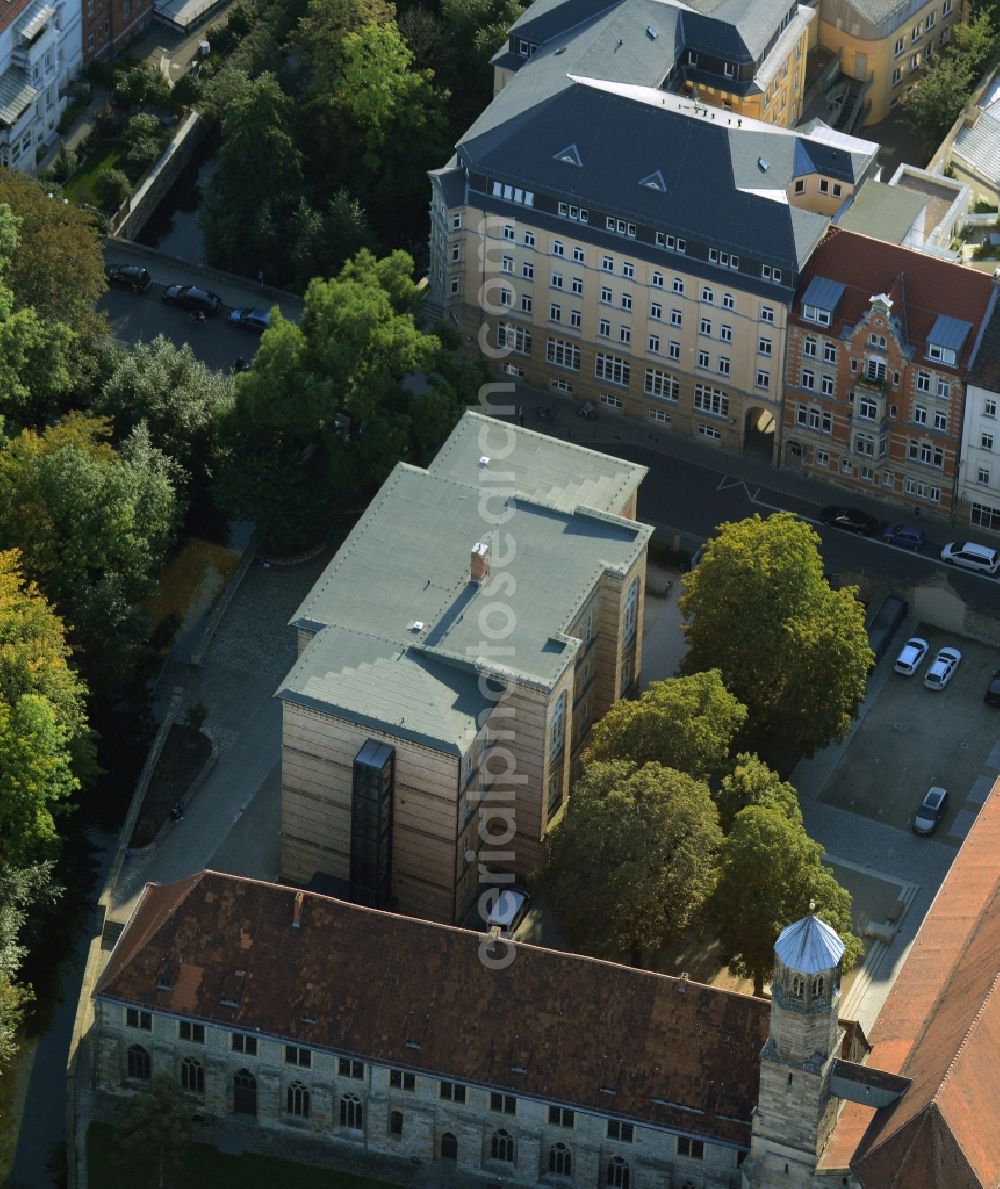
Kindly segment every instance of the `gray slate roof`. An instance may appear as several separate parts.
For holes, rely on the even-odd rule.
[[[983,111],[972,126],[963,128],[955,139],[953,147],[953,155],[966,162],[977,173],[993,183],[1000,182],[1000,119],[989,113]]]
[[[291,623],[317,632],[277,694],[283,699],[316,708],[460,755],[476,733],[476,717],[488,705],[478,687],[478,671],[496,672],[548,689],[576,658],[577,642],[565,636],[602,571],[626,572],[645,548],[652,529],[601,511],[572,506],[575,491],[612,506],[616,491],[636,485],[645,469],[559,444],[543,449],[533,432],[505,425],[518,441],[511,457],[520,462],[526,489],[543,489],[547,461],[566,477],[566,486],[550,475],[551,504],[519,496],[504,505],[511,483],[504,481],[492,488],[499,492],[484,512],[480,497],[486,486],[479,471],[481,417],[468,413],[431,472],[399,464],[297,611]],[[511,515],[501,530],[515,541],[514,555],[505,565],[516,584],[502,596],[516,629],[507,641],[514,651],[500,660],[486,656],[479,611],[498,597],[496,591],[469,581],[470,552],[507,511]]]
[[[845,946],[833,928],[812,914],[797,921],[783,929],[775,944],[775,953],[782,963],[788,968],[807,975],[816,974],[836,968],[842,958]]]
[[[741,127],[721,109],[696,117],[689,102],[657,91],[569,77],[543,55],[529,64],[505,87],[462,139],[457,150],[457,165],[496,176],[517,185],[620,214],[636,221],[790,268],[802,267],[828,226],[828,218],[786,203],[786,188],[802,162],[797,134],[745,118]],[[818,129],[806,145],[808,160],[821,159],[825,171],[853,180],[874,154],[861,151],[866,142],[832,136]],[[582,168],[556,161],[553,154],[575,142],[582,159]],[[641,179],[660,169],[668,187],[665,193],[640,184]]]
[[[469,485],[481,485],[485,474],[479,460],[493,452],[500,456],[490,460],[489,473],[498,477],[497,487],[512,486],[525,497],[570,513],[581,506],[615,514],[639,486],[649,468],[526,429],[518,429],[487,416],[467,411],[427,469],[429,473]]]
[[[901,244],[927,204],[927,196],[899,186],[894,186],[869,179],[863,186],[843,215],[837,220],[839,227],[888,242]]]

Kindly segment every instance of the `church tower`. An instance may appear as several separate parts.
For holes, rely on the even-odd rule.
[[[831,1097],[829,1085],[832,1065],[839,1053],[841,1043],[838,1022],[840,991],[840,964],[845,948],[836,931],[811,914],[784,929],[775,944],[769,1036],[761,1053],[758,1103],[753,1118],[750,1158],[743,1165],[744,1185],[756,1189],[779,1185],[791,1189],[811,1185],[818,1158],[835,1121],[839,1100]]]

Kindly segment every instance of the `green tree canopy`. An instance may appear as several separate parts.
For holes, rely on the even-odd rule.
[[[726,766],[731,744],[746,719],[746,709],[726,689],[717,670],[654,682],[637,700],[619,700],[594,727],[586,761],[631,760],[640,765],[654,761],[702,780],[718,776]]]
[[[68,633],[93,690],[113,688],[132,672],[135,647],[145,638],[146,618],[140,603],[155,588],[156,576],[175,530],[176,496],[159,464],[144,469],[119,456],[106,441],[109,425],[104,421],[73,413],[41,434],[28,430],[7,441],[0,452],[0,548],[20,548],[24,570],[67,621]]]
[[[811,900],[816,902],[818,916],[833,927],[845,943],[844,970],[851,968],[862,952],[861,941],[851,933],[851,896],[822,864],[822,847],[807,836],[799,820],[789,816],[780,804],[751,804],[737,813],[720,850],[719,879],[706,914],[716,926],[724,958],[734,976],[753,979],[754,995],[763,995],[764,985],[773,968],[773,947],[782,929],[808,913]]]
[[[10,1063],[16,1053],[17,1032],[27,1006],[33,998],[31,988],[18,983],[17,978],[25,951],[21,935],[30,908],[55,899],[61,892],[52,882],[52,863],[38,863],[22,869],[0,861],[0,1069]]]
[[[641,965],[645,955],[677,938],[690,924],[714,888],[716,855],[721,839],[717,814],[706,785],[686,775],[652,762],[640,767],[625,761],[591,763],[575,786],[564,816],[547,837],[541,883],[555,918],[568,942],[579,951],[610,959],[626,958],[634,965]]]
[[[970,96],[975,76],[970,61],[962,55],[944,54],[929,65],[911,89],[905,101],[910,123],[916,133],[928,145],[938,144],[961,113]]]
[[[26,695],[40,695],[53,710],[57,724],[63,730],[74,757],[74,770],[84,781],[94,776],[94,744],[88,726],[85,707],[87,690],[77,673],[70,666],[70,652],[60,620],[33,583],[25,583],[20,572],[20,555],[15,551],[0,552],[0,701],[11,707]]]
[[[181,1185],[184,1179],[183,1172],[193,1137],[193,1125],[191,1104],[174,1080],[164,1073],[152,1077],[148,1091],[135,1096],[124,1112],[118,1137],[120,1161],[128,1168],[130,1178],[135,1185],[168,1189]]]
[[[873,659],[866,632],[863,609],[853,587],[834,591],[824,578],[816,531],[790,513],[780,513],[763,520],[759,515],[722,526],[720,535],[711,540],[698,567],[683,579],[682,609],[688,648],[681,670],[688,674],[717,668],[727,689],[749,710],[741,741],[746,749],[787,757],[797,753],[809,755],[832,740],[844,738],[864,695],[868,670]]]
[[[417,329],[412,316],[420,297],[412,280],[412,260],[400,251],[380,261],[365,250],[346,265],[337,279],[310,282],[299,326],[275,313],[271,328],[262,337],[252,370],[239,376],[234,407],[219,434],[231,447],[220,473],[219,499],[228,510],[256,521],[265,534],[293,539],[314,534],[335,497],[367,492],[383,481],[398,460],[412,455],[417,441],[413,410],[423,408],[425,385],[412,382],[416,374],[428,374],[433,389],[440,340]],[[442,415],[438,408],[436,424],[452,426],[461,412],[460,405]]]
[[[73,775],[65,730],[58,722],[54,708],[43,696],[29,694],[20,696],[12,705],[0,700],[0,862],[21,867],[38,860],[55,857],[59,842],[54,815],[61,810],[80,783]]]
[[[790,820],[801,824],[802,816],[797,794],[792,785],[784,781],[756,755],[742,753],[737,755],[731,771],[724,776],[715,797],[723,832],[728,834],[736,816],[741,810],[752,804],[761,804],[779,809]]]
[[[221,143],[218,168],[209,184],[200,216],[211,263],[253,276],[259,270],[271,278],[288,276],[286,223],[295,207],[301,183],[301,156],[289,129],[293,126],[294,106],[272,73],[266,72],[253,79],[236,70],[227,73],[228,87],[221,106]]]
[[[220,418],[233,406],[233,379],[198,361],[188,344],[179,347],[160,335],[150,343],[114,344],[108,348],[106,367],[108,373],[92,405],[92,412],[112,418],[115,440],[123,440],[141,421],[146,423],[152,445],[180,465],[198,488],[209,479],[215,448],[215,429]]]
[[[106,288],[101,240],[92,214],[56,198],[49,198],[46,186],[32,177],[13,170],[1,170],[0,175],[0,204],[7,206],[19,221],[17,243],[4,276],[13,291],[16,308],[32,308],[42,321],[49,324],[60,324],[85,337],[104,333],[104,320],[95,314],[96,302]]]

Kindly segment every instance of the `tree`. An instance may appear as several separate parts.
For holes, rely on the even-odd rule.
[[[60,726],[54,709],[44,697],[34,694],[21,696],[11,705],[0,700],[0,863],[22,867],[37,860],[55,857],[58,840],[54,816],[79,786],[79,781],[73,776],[65,729]]]
[[[38,425],[60,412],[63,400],[72,387],[73,379],[70,369],[71,349],[75,337],[68,327],[60,323],[46,324],[32,308],[15,309],[14,294],[0,280],[0,386],[2,415],[16,426]]]
[[[790,820],[801,823],[802,815],[796,791],[790,784],[784,781],[755,755],[742,753],[737,755],[731,771],[724,776],[715,797],[723,833],[728,834],[737,814],[747,806],[757,804],[777,808]]]
[[[453,126],[457,134],[468,127],[492,98],[493,73],[489,58],[506,42],[509,29],[528,7],[519,0],[441,0],[442,23],[446,33],[446,47],[441,73],[443,82],[452,92]]]
[[[383,481],[398,460],[410,455],[413,436],[413,409],[421,399],[407,378],[433,369],[440,349],[439,340],[416,329],[412,313],[419,301],[410,258],[400,251],[380,261],[364,250],[333,280],[314,279],[307,290],[301,323],[296,325],[275,314],[271,328],[263,334],[253,369],[239,377],[233,409],[224,419],[219,438],[230,445],[220,468],[218,498],[227,511],[255,520],[263,532],[300,544],[315,533],[334,497],[367,492]]]
[[[17,978],[26,950],[19,937],[30,908],[55,900],[62,891],[52,883],[52,863],[40,863],[21,869],[0,862],[0,1069],[10,1063],[16,1053],[16,1037],[25,1009],[33,997],[31,988],[18,984]]]
[[[193,1136],[193,1125],[191,1106],[174,1080],[164,1073],[152,1077],[148,1092],[137,1095],[130,1103],[125,1111],[118,1137],[121,1162],[125,1164],[136,1184],[155,1186],[159,1189],[180,1184]]]
[[[741,740],[742,748],[788,759],[790,754],[812,755],[817,749],[845,736],[864,695],[868,670],[873,661],[856,587],[833,591],[823,575],[816,531],[790,513],[778,513],[765,520],[758,516],[721,526],[721,534],[710,541],[697,568],[684,577],[681,604],[688,647],[681,669],[686,674],[718,668],[726,688],[749,710]]]
[[[346,35],[370,25],[383,25],[395,21],[396,6],[388,0],[309,0],[306,13],[301,17],[290,40],[303,56],[317,89],[331,88],[337,71],[336,53]]]
[[[911,89],[905,102],[911,126],[927,145],[937,145],[961,113],[970,95],[975,75],[968,60],[959,55],[944,54],[932,63]]]
[[[636,700],[619,700],[594,727],[586,761],[631,760],[640,765],[654,761],[702,780],[718,776],[726,766],[730,745],[746,719],[746,710],[724,686],[717,670],[655,682]]]
[[[341,187],[329,201],[323,211],[315,210],[304,196],[300,199],[289,225],[290,260],[294,268],[294,284],[303,291],[314,277],[327,277],[337,274],[348,260],[364,248],[373,248],[374,236],[360,203]]]
[[[107,349],[107,374],[92,405],[92,412],[112,418],[116,441],[125,438],[141,421],[146,424],[152,445],[177,463],[199,491],[210,478],[215,447],[215,430],[220,417],[231,408],[233,400],[233,379],[197,360],[188,343],[178,347],[161,335],[150,343],[113,344]]]
[[[27,429],[0,449],[0,548],[20,548],[24,570],[71,626],[67,631],[93,691],[110,693],[133,674],[135,651],[146,637],[147,618],[141,601],[155,589],[155,578],[175,531],[176,495],[158,462],[144,467],[119,456],[106,440],[110,426],[104,421],[73,413],[41,434]]]
[[[10,253],[4,276],[14,293],[15,308],[32,308],[42,321],[51,325],[61,323],[87,340],[92,335],[104,333],[104,321],[95,314],[96,302],[106,288],[103,267],[103,249],[93,214],[48,196],[50,189],[31,177],[13,170],[1,170],[0,175],[0,204],[6,204],[18,220],[16,245]]]
[[[133,194],[133,186],[126,172],[117,168],[105,168],[97,175],[96,184],[100,199],[104,209],[114,212]]]
[[[221,113],[221,144],[218,167],[209,185],[200,217],[211,263],[242,272],[261,270],[278,280],[289,276],[285,226],[295,207],[301,183],[300,154],[289,130],[293,122],[293,102],[282,90],[275,76],[268,71],[253,80],[240,71],[229,72]]]
[[[967,20],[955,27],[953,41],[947,53],[964,57],[976,78],[992,61],[998,50],[997,13],[981,9]]]
[[[705,916],[716,925],[724,959],[735,976],[753,979],[753,993],[762,997],[765,983],[773,967],[773,948],[781,929],[808,913],[811,900],[816,902],[817,915],[836,930],[845,944],[844,969],[850,969],[862,952],[861,942],[851,932],[851,896],[822,864],[822,847],[807,836],[800,822],[787,815],[779,805],[751,804],[737,814],[720,850],[718,882]]]
[[[575,787],[564,817],[545,840],[541,884],[565,938],[576,950],[607,958],[627,957],[632,965],[641,966],[645,955],[675,939],[686,929],[711,893],[715,880],[715,858],[721,840],[716,811],[706,786],[688,776],[654,763],[639,767],[626,761],[591,763]]]

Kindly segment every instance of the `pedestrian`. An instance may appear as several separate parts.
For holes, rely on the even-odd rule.
[[[258,270],[257,277],[257,284],[263,286],[264,282],[264,275],[263,270]]]
[[[919,519],[921,511],[919,506],[916,506],[914,510],[914,517]]]
[[[519,425],[523,428],[525,424],[525,417],[522,405],[518,407],[517,413]]]

